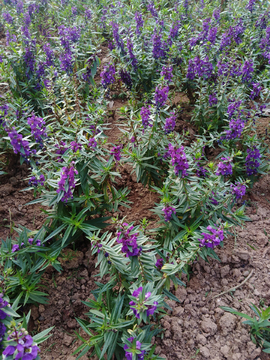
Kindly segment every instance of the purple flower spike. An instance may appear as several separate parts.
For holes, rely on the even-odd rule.
[[[163,266],[163,262],[164,263],[163,259],[158,259],[155,265],[160,271]]]
[[[120,227],[120,231],[117,234],[117,242],[122,244],[122,246],[121,251],[126,254],[126,257],[137,256],[141,254],[142,249],[141,247],[139,248],[137,243],[137,239],[138,233],[132,234],[129,233],[133,230],[133,226],[129,226],[129,225],[125,223]],[[138,295],[134,295],[132,296],[136,296]],[[142,287],[141,290],[142,292]]]
[[[113,147],[113,148],[110,153],[110,155],[113,155],[116,162],[119,161],[120,161],[121,157],[121,153],[122,145],[120,145]]]
[[[168,97],[169,87],[167,86],[163,88],[160,87],[156,87],[155,92],[155,101],[157,109],[158,109],[163,106],[164,106],[166,102]]]
[[[222,157],[221,160],[223,161],[219,162],[217,170],[217,175],[221,175],[225,176],[232,175],[232,170],[231,159],[229,158]]]
[[[252,146],[254,147],[252,148],[247,149],[247,156],[245,160],[246,172],[248,176],[255,175],[258,173],[258,170],[257,170],[260,165],[260,161],[258,160],[262,157],[261,156],[259,149],[256,146]]]
[[[180,171],[181,172],[181,176],[182,178],[187,176],[187,170],[189,167],[189,165],[186,159],[186,155],[184,151],[184,147],[182,145],[180,148],[176,148],[171,144],[168,145],[169,149],[168,151],[171,158],[171,163],[174,167],[174,171],[177,176],[179,176]]]
[[[151,111],[151,107],[150,105],[147,107],[142,107],[140,113],[142,119],[142,123],[145,130],[148,126],[150,127],[154,126],[150,123],[149,119],[150,120]]]
[[[202,232],[203,238],[204,239],[198,239],[200,243],[200,247],[206,246],[206,247],[210,248],[214,248],[214,247],[219,245],[224,239],[223,229],[222,231],[220,228],[217,230],[208,225],[207,229],[210,233],[211,234]]]
[[[233,194],[235,195],[236,199],[240,199],[245,195],[246,191],[246,187],[245,185],[238,182],[236,182],[235,185],[231,184],[231,187],[230,185]]]
[[[162,209],[162,210],[164,214],[164,216],[165,222],[169,222],[171,220],[173,213],[176,214],[176,209],[174,207],[170,206],[167,206]]]

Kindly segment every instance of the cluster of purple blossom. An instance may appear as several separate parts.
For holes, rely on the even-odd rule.
[[[45,181],[45,177],[42,173],[39,178],[39,179],[35,176],[30,177],[29,181],[29,185],[32,186],[37,187],[38,185],[43,186],[44,186]]]
[[[97,146],[97,142],[94,137],[90,138],[89,137],[88,147],[93,148],[91,149],[95,149]]]
[[[135,12],[134,17],[135,17],[136,25],[136,33],[138,37],[141,33],[141,29],[143,28],[144,22],[142,18],[142,17],[141,13],[137,12]]]
[[[137,68],[138,61],[137,59],[135,55],[134,56],[133,48],[133,44],[130,38],[128,38],[127,41],[127,45],[129,57],[132,65],[135,71]]]
[[[237,182],[235,184],[231,184],[231,187],[230,185],[233,194],[235,195],[236,199],[240,199],[245,195],[246,191],[246,187],[243,183]]]
[[[168,149],[168,154],[171,158],[171,164],[173,165],[175,174],[181,177],[182,178],[187,176],[187,170],[189,167],[189,165],[187,161],[185,151],[184,153],[184,148],[182,145],[180,148],[176,148],[171,144],[169,142]]]
[[[63,196],[61,197],[61,201],[66,203],[69,198],[73,199],[73,195],[72,191],[75,187],[75,174],[78,174],[78,171],[73,167],[74,163],[71,163],[71,165],[67,167],[63,167],[61,174],[61,178],[59,182],[58,183],[59,188],[55,192],[59,193],[63,192]]]
[[[155,265],[160,271],[163,266],[164,262],[164,261],[161,257],[160,259],[158,259]]]
[[[173,67],[171,66],[163,66],[162,69],[161,74],[160,72],[161,76],[164,76],[164,79],[170,83],[173,77],[172,71],[173,73]]]
[[[23,136],[17,132],[15,127],[11,128],[13,129],[6,129],[7,132],[9,136],[11,143],[12,147],[13,145],[13,150],[15,154],[20,154],[28,163],[30,155],[34,154],[37,152],[34,150],[32,150],[31,151],[29,142],[27,140],[23,140]]]
[[[198,239],[200,243],[199,247],[200,246],[201,247],[205,246],[209,248],[214,248],[214,247],[219,245],[224,239],[224,235],[223,230],[222,231],[219,227],[217,230],[212,227],[210,225],[206,228],[209,232],[210,233],[206,233],[202,232],[201,235],[203,235],[203,238],[202,239]]]
[[[205,60],[203,60],[198,56],[193,59],[189,59],[189,64],[187,72],[187,79],[192,80],[194,80],[197,75],[200,79],[202,77],[207,79],[211,77],[213,74],[213,66],[212,64],[206,56]]]
[[[204,43],[209,42],[213,45],[215,43],[217,31],[218,30],[217,27],[213,26],[212,28],[211,24],[211,20],[212,19],[208,18],[203,22],[203,28],[202,30],[197,37],[193,38],[191,38],[190,43],[191,47],[193,47],[197,44],[199,43],[206,44]]]
[[[102,71],[100,75],[101,77],[101,83],[105,89],[106,88],[109,86],[109,85],[114,83],[115,81],[115,73],[116,71],[114,65],[110,64],[106,66],[105,67],[103,71]]]
[[[2,354],[3,356],[3,360],[10,356],[12,356],[16,355],[14,359],[28,360],[32,360],[36,359],[40,350],[38,346],[34,343],[33,339],[29,334],[28,336],[28,332],[23,329],[19,329],[21,330],[16,330],[8,336],[7,341],[12,341],[12,344],[12,345],[8,345]],[[14,343],[18,343],[15,345],[13,345]]]
[[[158,302],[156,301],[153,302],[153,305],[148,305],[144,303],[148,302],[152,294],[153,293],[149,292],[146,293],[144,298],[143,298],[139,295],[143,292],[143,287],[139,287],[138,289],[133,291],[132,296],[136,298],[136,301],[135,299],[129,302],[130,307],[136,317],[136,318],[140,319],[141,318],[141,314],[145,312],[146,310],[146,316],[149,317],[149,316],[154,314],[154,313],[157,308]]]
[[[32,113],[31,117],[27,118],[27,122],[31,129],[31,132],[37,142],[40,143],[41,148],[43,144],[43,138],[47,136],[45,122],[43,119],[43,118],[35,116],[35,115],[36,114]]]
[[[77,151],[82,149],[82,145],[76,142],[77,141],[73,141],[70,143],[70,147],[71,149],[74,153],[77,152]]]
[[[117,242],[122,244],[122,246],[121,251],[126,254],[126,257],[137,256],[139,256],[142,250],[142,248],[138,246],[137,241],[138,233],[132,234],[130,234],[134,227],[135,226],[130,226],[126,223],[122,223],[124,224],[120,227],[120,231],[117,232]]]
[[[207,177],[208,171],[208,170],[203,167],[200,162],[201,158],[202,157],[195,159],[194,158],[196,165],[196,175],[199,177],[203,178]]]
[[[8,113],[9,107],[7,104],[3,104],[5,105],[1,105],[0,108],[0,112],[2,112],[2,114],[0,114],[0,127],[1,125],[5,126],[4,118],[5,118]]]
[[[6,327],[1,321],[2,320],[6,319],[8,315],[7,314],[3,309],[10,305],[8,303],[4,298],[3,299],[4,295],[3,293],[0,293],[0,350],[2,349],[2,343],[4,339],[6,331],[7,330]]]
[[[169,86],[167,86],[163,88],[161,86],[157,86],[155,90],[155,103],[158,110],[163,106],[164,106],[168,98],[169,88]]]
[[[152,38],[153,47],[152,54],[155,60],[156,59],[165,59],[169,50],[169,45],[166,41],[162,40],[162,37],[160,32],[157,32],[156,28]]]
[[[146,127],[151,127],[153,126],[151,122],[150,123],[151,110],[151,106],[149,105],[141,108],[140,115],[142,119],[142,124],[144,129],[148,128]]]
[[[66,154],[65,153],[68,149],[67,145],[64,141],[60,141],[60,143],[55,145],[56,149],[55,153],[60,155],[62,156],[57,157],[57,158],[59,162],[63,162],[62,155]]]
[[[174,213],[175,215],[176,213],[176,209],[174,207],[170,206],[164,206],[164,208],[162,210],[164,214],[164,218],[165,222],[169,222],[171,219]]]
[[[14,244],[12,247],[12,253],[19,251],[21,249],[26,245],[22,242],[19,246],[19,244]],[[33,238],[29,238],[28,240],[28,244],[30,245],[41,246],[41,240],[37,239],[34,244],[34,240]]]
[[[114,156],[114,160],[117,162],[118,161],[120,161],[121,157],[121,151],[123,146],[122,144],[114,147],[113,148],[110,152],[110,155],[113,155]]]
[[[221,160],[223,161],[219,162],[216,173],[220,176],[220,175],[227,176],[232,175],[232,163],[231,165],[232,159],[230,158],[222,157]]]
[[[261,156],[259,149],[255,146],[252,147],[254,148],[248,148],[247,151],[247,155],[245,160],[246,172],[248,176],[255,175],[258,173],[258,169],[260,165],[260,161],[258,160],[262,157]]]
[[[166,121],[164,127],[165,134],[169,134],[170,133],[174,130],[176,123],[177,116],[172,112],[170,117],[166,118]]]
[[[124,346],[126,360],[132,360],[133,358],[132,352],[131,351],[127,351],[130,349],[128,345],[126,343]],[[137,351],[137,359],[140,360],[144,360],[144,358],[145,350],[141,350],[141,351],[139,354]],[[142,345],[137,339],[136,344],[136,350],[140,351],[139,350],[141,349],[141,345]],[[132,343],[134,341],[134,337],[131,337],[127,339],[127,340]]]
[[[119,74],[122,81],[126,86],[130,91],[132,87],[132,80],[129,72],[123,69],[120,69],[120,70]]]

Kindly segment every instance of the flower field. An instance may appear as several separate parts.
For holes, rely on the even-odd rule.
[[[270,324],[269,255],[269,173],[270,21],[269,2],[261,0],[237,1],[181,0],[177,1],[123,0],[112,2],[105,0],[39,0],[33,1],[5,0],[1,3],[0,52],[0,159],[1,236],[0,353],[5,360],[64,359],[150,360],[173,359],[266,359],[270,351]],[[246,317],[246,327],[239,321],[238,315]],[[249,317],[252,310],[259,319]]]

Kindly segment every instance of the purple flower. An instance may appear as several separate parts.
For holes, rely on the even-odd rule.
[[[19,153],[26,161],[28,161],[28,157],[35,152],[30,150],[29,142],[23,139],[22,135],[17,132],[14,126],[12,129],[6,129],[7,132],[10,138],[11,144],[13,147],[14,153],[17,154]]]
[[[257,170],[260,165],[259,158],[260,160],[261,156],[259,149],[255,146],[252,147],[254,148],[248,148],[247,151],[247,155],[245,160],[246,172],[248,176],[255,175],[258,173],[258,170]]]
[[[4,19],[8,24],[12,24],[13,23],[13,19],[11,15],[7,12],[3,12],[2,15],[2,16]]]
[[[29,186],[33,186],[37,187],[38,185],[43,186],[44,186],[45,180],[45,178],[43,174],[41,174],[38,180],[35,176],[30,177],[29,182]]]
[[[90,147],[94,149],[97,147],[97,143],[94,137],[92,138],[90,138],[88,143],[88,147]]]
[[[68,149],[68,147],[67,147],[65,142],[64,141],[60,141],[60,145],[58,144],[57,144],[54,146],[58,149],[54,152],[57,154],[63,155]],[[63,162],[62,156],[60,156],[59,158],[58,156],[58,161],[61,162]]]
[[[141,318],[140,315],[146,311],[146,315],[147,317],[154,314],[154,313],[157,308],[158,302],[156,301],[153,302],[153,305],[149,305],[145,303],[150,299],[151,295],[151,292],[147,292],[143,299],[141,296],[143,289],[144,288],[140,287],[137,290],[133,291],[132,296],[136,298],[137,299],[133,301],[133,300],[129,302],[130,307],[136,317],[139,319]]]
[[[240,199],[245,195],[246,191],[246,186],[243,184],[239,182],[234,183],[236,184],[231,184],[231,187],[230,185],[233,194],[235,195],[236,199]]]
[[[43,119],[43,118],[35,116],[35,115],[33,112],[31,116],[27,118],[27,122],[31,129],[31,133],[33,137],[34,135],[35,140],[42,145],[43,138],[46,137],[47,137],[45,122]]]
[[[78,10],[77,7],[72,7],[71,10],[73,16],[76,16],[78,14]]]
[[[133,226],[129,226],[126,222],[122,224],[124,225],[120,226],[120,230],[117,234],[117,242],[122,244],[122,246],[121,251],[126,254],[126,257],[137,256],[139,256],[142,250],[141,246],[139,249],[137,242],[137,239],[138,233],[132,234],[130,234],[134,227]]]
[[[210,94],[209,97],[209,106],[211,107],[217,104],[218,101],[215,95],[214,94]]]
[[[187,176],[187,170],[189,167],[189,165],[187,161],[185,151],[184,153],[184,148],[182,145],[180,148],[176,148],[171,144],[168,145],[169,150],[169,154],[171,158],[171,163],[174,168],[174,171],[177,176],[179,176],[179,172],[181,178]]]
[[[157,18],[158,16],[157,9],[156,11],[154,3],[153,1],[149,1],[149,3],[147,5],[147,10],[150,11],[150,12],[154,18]]]
[[[121,157],[121,150],[123,146],[121,145],[123,144],[119,145],[114,147],[113,148],[110,153],[110,155],[113,155],[116,162],[119,161],[120,161]]]
[[[156,28],[154,34],[152,37],[153,48],[152,53],[154,58],[157,59],[162,58],[166,58],[169,47],[167,43],[161,39],[161,34],[159,33],[157,33]]]
[[[74,141],[73,140],[70,144],[70,148],[71,148],[73,152],[77,152],[77,151],[82,149],[82,145],[78,143],[77,143]]]
[[[246,60],[242,68],[242,80],[243,82],[247,82],[251,80],[252,78],[252,74],[254,70],[253,65],[253,61],[251,60]]]
[[[6,330],[6,326],[1,322],[0,323],[0,349],[2,349],[2,342],[3,342]],[[1,314],[0,317],[1,319]],[[1,309],[0,311],[1,313]]]
[[[178,36],[178,32],[180,27],[180,21],[177,21],[173,23],[171,28],[170,31],[170,38],[172,39],[177,37]]]
[[[203,167],[200,163],[201,158],[197,158],[199,159],[195,159],[197,170],[196,169],[196,174],[198,177],[202,177],[203,178],[207,177],[208,171],[208,170]]]
[[[168,83],[172,80],[173,76],[172,71],[173,71],[173,67],[171,66],[165,67],[167,66],[163,66],[162,69],[161,74],[160,72],[161,76],[164,76],[164,79],[168,81]]]
[[[219,162],[217,170],[217,175],[221,175],[225,176],[232,175],[232,168],[231,161],[233,161],[229,158],[223,157],[220,159],[223,161]]]
[[[173,113],[170,114],[172,115],[168,118],[166,118],[166,122],[164,126],[164,128],[165,134],[169,134],[170,133],[174,130],[176,123],[177,116]]]
[[[201,235],[203,235],[203,239],[198,239],[200,243],[199,247],[200,246],[201,247],[205,246],[209,248],[214,248],[214,247],[219,245],[224,239],[223,229],[222,231],[219,227],[218,231],[210,226],[208,226],[207,229],[209,232],[210,233],[206,233],[202,232]]]
[[[220,159],[223,161],[219,162],[217,170],[217,175],[223,175],[227,176],[228,175],[232,175],[232,168],[231,161],[233,161],[229,158],[223,157]]]
[[[176,214],[176,209],[174,207],[170,206],[165,206],[162,210],[164,214],[164,216],[165,222],[169,222],[171,219],[173,214]]]
[[[81,30],[75,26],[73,27],[65,27],[64,25],[60,25],[58,29],[58,32],[60,36],[60,41],[62,46],[64,47],[65,51],[70,52],[70,49],[71,43],[75,43],[79,41],[81,34]]]
[[[226,139],[231,139],[240,138],[240,137],[245,126],[245,122],[240,117],[236,119],[231,119],[229,125],[230,129],[226,131]]]
[[[8,345],[6,349],[3,351],[3,355],[8,356],[13,355],[17,349],[17,354],[15,358],[15,359],[28,360],[32,360],[36,359],[38,351],[40,351],[40,350],[37,345],[34,345],[33,340],[33,338],[29,335],[25,335],[21,332],[17,330],[16,331],[9,335],[8,340],[12,340],[18,343],[16,344],[18,345],[14,346]]]
[[[142,107],[140,113],[142,120],[142,124],[145,130],[148,126],[150,127],[154,126],[150,123],[149,119],[150,120],[151,111],[151,107],[150,105],[147,107]]]
[[[133,66],[134,70],[138,69],[137,68],[137,65],[138,61],[133,52],[133,46],[132,42],[130,38],[128,38],[127,41],[127,45],[128,51],[132,66]]]
[[[120,69],[120,76],[122,81],[130,91],[132,87],[132,82],[131,77],[129,72],[124,70],[125,69]]]
[[[141,13],[137,12],[135,12],[134,17],[135,15],[136,27],[136,34],[139,36],[141,33],[141,28],[143,28],[144,22],[142,18],[142,17]]]
[[[213,12],[213,16],[217,22],[220,18],[220,10],[219,9],[215,9]]]
[[[1,309],[6,307],[8,306],[8,302],[3,299],[3,295],[1,292],[0,296],[0,320],[4,320],[8,315],[3,311],[5,310],[1,310]],[[1,321],[0,323],[1,325]]]
[[[46,62],[45,62],[47,67],[53,66],[54,64],[54,52],[51,48],[49,43],[46,43],[43,47],[43,51],[45,52],[46,56]]]
[[[217,27],[214,27],[209,30],[209,31],[207,40],[212,44],[214,44],[216,39],[217,29]]]
[[[109,85],[114,83],[115,81],[115,76],[114,78],[115,72],[115,68],[112,64],[108,64],[110,65],[105,66],[104,70],[102,71],[100,75],[101,77],[101,83],[105,89],[106,88],[109,86]]]
[[[67,202],[67,201],[70,197],[72,200],[73,196],[72,191],[75,187],[75,174],[78,174],[78,171],[73,167],[73,163],[68,167],[63,167],[60,180],[58,183],[59,188],[55,191],[58,193],[63,192],[63,196],[61,197],[61,201],[63,202]]]
[[[3,119],[5,118],[8,113],[9,107],[9,105],[5,104],[1,106],[0,107],[0,112],[1,110],[2,114],[0,114],[0,125],[4,124],[2,125],[5,126],[5,123]]]
[[[146,316],[149,317],[149,316],[154,314],[154,313],[157,308],[158,303],[159,302],[155,301],[154,300],[153,305],[147,306],[148,307],[146,311]]]
[[[35,61],[36,63],[35,56],[36,48],[35,43],[33,43],[31,44],[25,48],[25,52],[24,57],[25,64],[27,69],[26,70],[26,75],[29,79],[32,75],[32,74],[34,71]]]
[[[128,345],[126,343],[124,346],[126,360],[132,360],[132,351],[127,351],[130,349]],[[144,350],[143,350],[139,353],[137,353],[137,359],[140,360],[144,360],[144,355],[146,351]],[[136,341],[136,349],[139,350],[141,349],[141,345],[143,345],[138,341]],[[129,342],[133,343],[134,338],[132,337],[131,337],[127,339]],[[133,350],[133,347],[132,348]]]
[[[253,99],[253,100],[258,97],[259,97],[260,93],[262,89],[262,87],[260,83],[252,83],[252,86],[253,88],[250,95],[251,99]]]
[[[86,19],[90,20],[92,17],[92,13],[90,9],[85,9],[85,13],[84,14]]]
[[[246,5],[246,9],[250,11],[252,13],[254,10],[255,5],[256,1],[257,0],[249,0],[249,2],[247,6]]]
[[[158,109],[163,106],[164,106],[166,102],[168,97],[169,87],[169,86],[162,88],[159,86],[157,86],[155,90],[155,102],[157,109]]]
[[[61,70],[66,72],[69,76],[73,71],[73,60],[72,53],[69,49],[67,52],[61,53],[59,57],[60,65]]]
[[[119,32],[119,25],[113,22],[111,22],[111,24],[113,32],[113,37],[116,44],[118,48],[119,49],[120,49],[123,54],[125,54],[124,45],[123,39],[120,37]]]
[[[210,63],[208,57],[205,58],[205,60],[201,60],[198,56],[193,59],[189,59],[189,64],[187,72],[187,79],[191,80],[195,80],[194,79],[196,75],[200,78],[202,77],[206,79],[210,78],[213,74],[213,66],[211,62]]]
[[[163,266],[164,262],[164,260],[163,259],[158,259],[155,265],[160,271]]]

